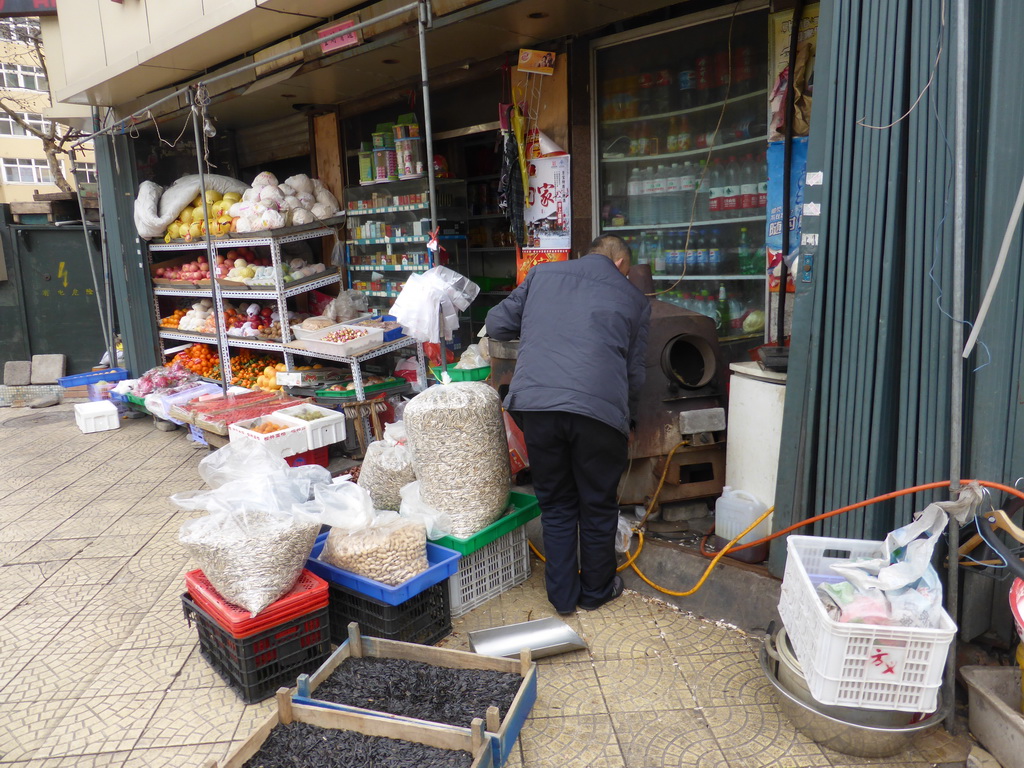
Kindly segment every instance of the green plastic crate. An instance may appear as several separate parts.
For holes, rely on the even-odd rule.
[[[405,379],[396,377],[379,384],[364,386],[364,395],[368,395],[402,388],[409,383]],[[334,398],[342,400],[355,400],[356,396],[355,390],[337,391],[333,390],[319,389],[315,391],[315,397],[326,398]]]
[[[491,366],[485,366],[474,369],[458,369],[452,364],[447,366],[447,371],[452,381],[482,381],[489,377],[491,370]],[[439,366],[431,366],[431,370],[436,380],[441,381],[444,370]]]
[[[481,549],[514,529],[539,516],[541,512],[538,501],[535,496],[513,491],[510,495],[510,503],[514,509],[478,533],[466,539],[450,536],[446,536],[432,542],[441,546],[458,552],[464,555],[469,555]]]

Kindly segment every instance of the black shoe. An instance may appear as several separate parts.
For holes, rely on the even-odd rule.
[[[557,611],[557,614],[564,617],[574,615],[576,612],[574,608],[573,610],[565,611]]]
[[[579,608],[589,611],[596,610],[607,603],[621,596],[624,590],[624,583],[622,579],[619,575],[615,575],[613,579],[611,596],[597,603],[589,603],[579,602]]]

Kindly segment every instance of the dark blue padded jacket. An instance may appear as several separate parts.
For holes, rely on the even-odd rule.
[[[595,253],[570,261],[540,264],[532,268],[521,285],[486,315],[487,335],[501,341],[521,340],[516,368],[504,406],[511,411],[566,411],[594,418],[628,434],[645,374],[645,353],[651,313],[650,301],[620,273],[609,257]]]

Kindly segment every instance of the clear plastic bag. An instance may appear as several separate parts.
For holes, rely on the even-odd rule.
[[[401,489],[406,485],[416,480],[412,454],[406,443],[405,425],[399,422],[386,425],[383,440],[373,442],[367,448],[357,484],[368,491],[377,509],[397,511],[402,502]]]
[[[451,534],[452,523],[450,515],[434,508],[424,502],[420,496],[420,485],[418,481],[413,481],[400,489],[400,515],[405,519],[421,522],[425,527],[427,539],[434,540]]]
[[[304,515],[273,511],[234,510],[213,513],[184,523],[179,530],[179,540],[219,593],[227,600],[248,610],[255,616],[290,590],[299,576],[312,549],[320,526]]]
[[[336,323],[354,319],[367,312],[367,299],[363,293],[353,290],[348,290],[340,293],[323,311],[322,315]]]
[[[622,554],[628,553],[631,539],[633,534],[632,528],[635,521],[620,515],[618,519],[615,546],[617,553]]]
[[[484,357],[479,345],[475,344],[470,344],[460,357],[459,361],[455,366],[456,369],[464,370],[481,368],[490,364],[489,359]]]

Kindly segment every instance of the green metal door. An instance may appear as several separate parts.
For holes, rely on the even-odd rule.
[[[94,284],[81,226],[15,226],[11,227],[11,240],[15,250],[24,309],[25,327],[30,354],[64,354],[67,360],[67,374],[85,372],[98,364],[105,351]],[[94,227],[90,227],[90,235],[99,231]]]

